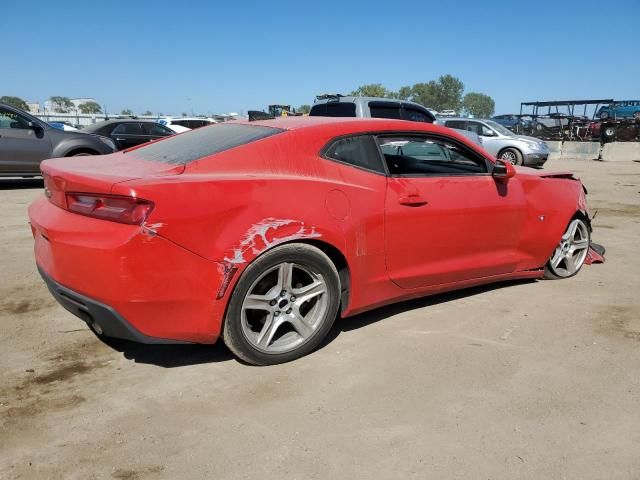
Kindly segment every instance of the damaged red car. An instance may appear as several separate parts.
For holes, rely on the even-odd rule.
[[[28,207],[38,269],[54,297],[98,334],[146,343],[215,343],[220,337],[236,355],[248,363],[263,365],[289,361],[311,352],[323,340],[338,315],[345,317],[400,300],[509,279],[573,277],[584,264],[603,259],[591,246],[591,227],[582,183],[569,173],[552,173],[504,164],[446,127],[398,120],[292,117],[258,122],[233,122],[210,126],[106,156],[55,159],[42,162],[46,193]]]

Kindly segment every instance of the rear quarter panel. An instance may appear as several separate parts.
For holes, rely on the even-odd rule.
[[[324,242],[338,249],[346,259],[349,266],[353,292],[350,303],[366,303],[353,286],[370,281],[384,283],[388,281],[384,264],[383,215],[386,177],[321,158],[318,153],[329,138],[341,134],[328,128],[321,133],[313,131],[295,135],[284,133],[242,148],[232,149],[189,165],[183,175],[131,181],[115,185],[112,193],[131,194],[154,201],[156,206],[145,227],[207,259],[223,262],[238,269],[231,285],[237,280],[245,267],[262,253],[280,244],[293,241]]]

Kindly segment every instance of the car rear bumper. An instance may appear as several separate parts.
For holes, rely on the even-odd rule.
[[[217,298],[226,274],[222,264],[205,259],[142,227],[101,220],[71,213],[52,204],[43,197],[30,204],[29,214],[34,240],[36,263],[52,294],[68,310],[81,318],[105,335],[147,343],[172,343],[176,342],[214,343],[219,335],[227,297]]]
[[[524,166],[533,167],[539,167],[543,166],[549,157],[549,153],[532,153],[530,154],[525,154],[523,164]]]
[[[38,265],[38,270],[54,298],[67,310],[85,322],[96,334],[148,344],[183,343],[191,343],[178,340],[156,338],[145,335],[138,330],[111,307],[94,300],[65,287],[51,278]]]

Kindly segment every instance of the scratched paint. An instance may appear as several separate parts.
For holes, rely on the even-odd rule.
[[[273,246],[287,241],[308,238],[316,238],[322,235],[317,232],[315,227],[307,227],[303,222],[289,219],[266,218],[252,226],[246,233],[238,246],[232,250],[231,254],[223,259],[227,262],[235,264],[242,264],[248,262],[247,253],[256,255],[261,253]]]

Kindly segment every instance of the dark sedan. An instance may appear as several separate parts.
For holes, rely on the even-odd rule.
[[[121,150],[139,145],[143,143],[176,134],[172,130],[152,120],[134,119],[126,118],[128,119],[112,119],[99,122],[84,128],[83,132],[91,133],[109,137],[116,145],[118,150]]]

